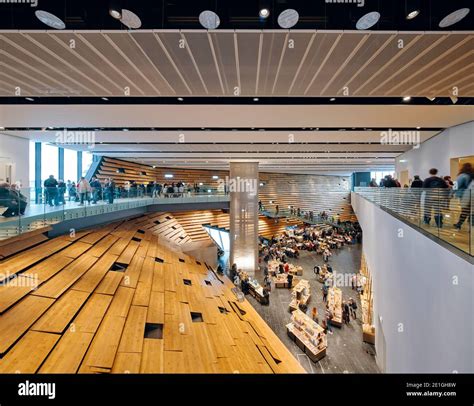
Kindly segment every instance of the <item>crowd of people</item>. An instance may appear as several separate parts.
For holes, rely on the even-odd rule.
[[[459,199],[460,209],[459,220],[452,225],[459,230],[468,217],[471,210],[471,195],[474,184],[474,169],[471,163],[465,162],[460,169],[455,183],[450,176],[439,176],[437,168],[430,168],[428,177],[422,180],[419,175],[415,175],[410,185],[406,184],[402,187],[412,190],[417,201],[423,198],[424,207],[423,214],[423,218],[424,224],[429,225],[433,214],[434,220],[437,227],[443,227],[443,210],[449,209],[451,200],[455,198]],[[370,183],[370,187],[381,187],[388,188],[401,187],[401,183],[390,175],[386,175],[378,185],[374,178]]]
[[[362,231],[358,223],[346,222],[338,226],[306,226],[298,227],[284,231],[280,236],[269,239],[260,238],[260,253],[265,264],[272,259],[278,260],[282,263],[286,263],[288,258],[298,258],[301,250],[314,251],[322,256],[326,264],[332,255],[332,250],[340,248],[345,244],[354,244],[362,241]]]
[[[109,204],[113,204],[116,191],[115,181],[111,178],[107,178],[103,183],[97,178],[93,177],[90,182],[85,177],[81,177],[77,183],[69,180],[65,182],[62,180],[56,180],[55,175],[50,175],[44,182],[44,202],[52,207],[65,204],[65,196],[67,193],[68,201],[77,202],[82,206],[86,203],[97,204],[98,201],[103,200]]]

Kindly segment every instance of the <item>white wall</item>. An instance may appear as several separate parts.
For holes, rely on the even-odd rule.
[[[380,316],[385,342],[385,355],[381,332],[376,330],[377,364],[382,365],[385,357],[386,372],[397,373],[431,373],[474,372],[474,266],[393,217],[355,193],[352,193],[352,204],[363,230],[363,251],[373,278],[374,294],[374,326]],[[403,238],[398,237],[400,230],[403,230]],[[457,277],[458,284],[453,283]]]
[[[29,140],[27,139],[11,136],[0,133],[0,181],[5,182],[5,166],[11,164],[13,167],[11,183],[15,183],[17,181],[21,182],[22,187],[29,187]]]
[[[396,158],[396,170],[397,174],[404,170],[408,169],[410,180],[415,175],[419,175],[423,179],[429,176],[428,172],[430,168],[438,168],[440,176],[450,175],[450,159],[465,156],[474,155],[474,120],[464,124],[448,128],[436,136],[422,143],[419,149],[412,149]],[[474,107],[472,115],[474,116]],[[407,162],[399,162],[403,160]]]

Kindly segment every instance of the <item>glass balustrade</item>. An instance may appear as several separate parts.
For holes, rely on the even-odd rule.
[[[0,187],[0,240],[16,236],[20,234],[49,226],[63,221],[93,216],[150,205],[160,205],[186,203],[204,203],[229,201],[229,196],[218,190],[208,188],[201,190],[171,190],[161,191],[143,188],[135,188],[127,189],[116,188],[112,193],[105,189],[93,190],[82,193],[76,190],[68,190],[64,188],[24,188],[18,189],[7,187]]]
[[[473,207],[474,193],[469,189],[461,190],[441,189],[401,188],[376,188],[356,187],[354,192],[410,223],[469,254],[474,256],[473,229],[474,212]]]

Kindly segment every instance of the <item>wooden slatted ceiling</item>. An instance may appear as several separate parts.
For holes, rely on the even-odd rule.
[[[23,96],[62,96],[66,94],[74,96],[123,96],[123,87],[128,85],[132,96],[233,96],[237,86],[242,96],[331,96],[342,95],[345,87],[355,96],[426,96],[432,93],[437,96],[448,96],[453,86],[459,87],[459,94],[473,97],[474,87],[464,68],[473,66],[473,35],[469,32],[372,32],[297,30],[208,31],[204,30],[180,31],[169,30],[106,32],[66,31],[58,32],[5,32],[0,34],[0,48],[2,52],[2,71],[0,75],[0,96],[14,96],[16,86],[21,87]],[[73,50],[68,46],[72,39],[78,45]],[[187,46],[182,48],[176,46],[183,39]],[[432,72],[430,81],[424,81],[428,72]],[[288,47],[290,39],[294,46]]]
[[[160,243],[161,239],[154,234],[155,216],[145,216],[80,233],[76,238],[59,237],[40,244],[49,255],[41,257],[33,253],[30,258],[21,253],[0,262],[0,266],[8,261],[9,266],[18,269],[21,279],[38,281],[36,286],[20,286],[10,281],[3,285],[0,294],[0,373],[126,373],[278,373],[305,372],[300,365],[247,301],[237,303],[231,290],[233,286],[227,278],[218,279],[216,275],[188,255],[171,251]],[[162,336],[151,332],[154,325],[163,325]],[[54,245],[63,249],[51,250]]]
[[[270,173],[260,173],[260,181],[264,184],[259,191],[259,198],[267,209],[274,210],[277,203],[281,209],[286,209],[291,205],[306,211],[313,210],[315,214],[324,211],[331,215],[339,216],[342,220],[356,220],[350,202],[350,177],[314,175],[290,175]],[[97,177],[102,180],[108,177],[112,177],[118,186],[123,186],[125,182],[133,180],[140,184],[156,181],[160,183],[168,183],[182,181],[188,184],[202,183],[206,186],[217,189],[220,181],[229,175],[227,171],[219,171],[171,168],[155,168],[137,163],[104,157],[101,165],[97,172]],[[174,174],[172,179],[165,178],[164,174]],[[126,173],[117,173],[118,168],[124,168]],[[148,175],[139,175],[144,171]],[[216,175],[220,179],[212,179]]]

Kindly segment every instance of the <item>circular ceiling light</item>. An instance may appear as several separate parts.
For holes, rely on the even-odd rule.
[[[411,100],[411,96],[405,96],[404,98],[403,96],[403,101],[406,102],[410,101]]]
[[[406,17],[407,20],[411,20],[418,16],[420,14],[420,10],[416,9],[417,10],[414,10],[408,13]]]
[[[209,30],[217,29],[219,27],[220,23],[220,19],[218,15],[214,12],[210,10],[206,10],[202,12],[201,12],[199,16],[199,21],[201,25],[205,28]]]
[[[259,12],[259,16],[264,19],[268,18],[268,17],[270,14],[270,12],[268,8],[262,8]]]
[[[465,17],[466,17],[470,10],[469,8],[463,8],[455,11],[451,13],[442,19],[439,25],[440,28],[444,28],[453,25],[457,23]]]
[[[359,30],[366,30],[370,28],[376,24],[379,21],[380,17],[380,13],[374,11],[366,14],[359,19],[356,24],[356,28]]]
[[[296,25],[299,19],[299,15],[297,11],[293,9],[288,9],[286,10],[285,10],[281,13],[280,14],[278,18],[278,23],[281,28],[288,29]]]
[[[122,9],[122,11],[120,21],[126,26],[130,29],[136,29],[140,28],[142,24],[140,19],[136,14],[131,11],[126,9]]]
[[[122,18],[122,11],[117,8],[110,8],[109,11],[110,16],[111,16],[116,19],[119,20]]]
[[[52,28],[61,30],[66,28],[64,27],[66,27],[64,22],[59,18],[53,14],[50,13],[42,10],[39,10],[35,11],[35,16],[43,23],[48,26]]]

